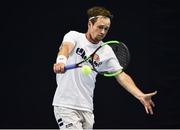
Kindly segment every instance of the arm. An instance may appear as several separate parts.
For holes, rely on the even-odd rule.
[[[152,100],[151,101],[151,97],[155,95],[157,93],[156,91],[152,93],[144,94],[136,85],[130,76],[124,72],[122,72],[122,73],[116,76],[116,79],[120,85],[124,88],[135,97],[144,105],[145,109],[147,114],[153,114],[152,105],[153,107],[155,106]]]
[[[54,64],[53,69],[55,73],[60,73],[64,72],[64,67],[66,63],[67,59],[69,55],[72,51],[74,47],[74,45],[70,42],[63,42],[59,49],[59,50],[56,63]]]

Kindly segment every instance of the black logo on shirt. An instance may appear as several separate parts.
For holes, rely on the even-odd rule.
[[[66,125],[66,128],[68,128],[74,125],[72,124],[74,123],[70,123]]]
[[[93,62],[92,59],[89,59],[88,61],[91,65],[94,64],[95,66],[96,67],[100,67],[98,66],[102,64],[102,62],[100,62],[100,59],[98,55],[96,53],[93,58]],[[82,48],[77,48],[76,50],[76,54],[80,55],[84,60],[87,58],[85,50]]]

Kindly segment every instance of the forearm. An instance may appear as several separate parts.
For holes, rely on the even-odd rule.
[[[62,73],[66,70],[64,70],[64,66],[65,66],[69,55],[73,49],[74,47],[74,45],[72,43],[68,42],[64,42],[64,44],[63,42],[61,46],[60,46],[58,54],[56,59],[56,63],[54,64],[53,69],[55,73]]]
[[[138,99],[143,95],[145,94],[138,88],[134,82],[131,77],[124,72],[122,73],[117,76],[116,77],[117,80],[120,85],[124,88],[135,97]]]
[[[64,44],[63,42],[59,49],[58,55],[62,55],[67,57],[68,59],[68,57],[71,52],[73,48],[72,44],[68,42],[65,42]]]

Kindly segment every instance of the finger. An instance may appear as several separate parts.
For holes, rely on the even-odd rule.
[[[150,94],[152,94],[152,96],[157,94],[157,91],[154,92]]]
[[[53,69],[53,70],[56,74],[56,64],[54,64]]]
[[[145,110],[148,115],[149,113],[148,108],[145,106]]]
[[[61,65],[60,68],[60,72],[63,73],[64,71],[64,65]]]
[[[157,94],[157,91],[154,92],[150,93],[147,94],[148,97],[151,97]]]
[[[155,105],[153,101],[151,100],[150,102],[153,107],[155,107]]]
[[[55,66],[55,73],[60,73],[61,72],[61,68],[57,63]]]
[[[56,74],[56,64],[54,64],[53,69]]]
[[[149,109],[151,115],[153,115],[153,112],[152,107],[147,108]]]

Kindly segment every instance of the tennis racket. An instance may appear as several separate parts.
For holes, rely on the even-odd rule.
[[[102,76],[110,77],[115,76],[119,74],[124,71],[127,67],[129,63],[130,59],[130,53],[127,46],[122,42],[116,41],[117,40],[113,40],[105,42],[102,44],[96,49],[95,50],[90,56],[85,58],[85,59],[78,63],[65,66],[65,71],[72,69],[73,69],[77,68],[82,67],[85,62],[89,62],[91,65],[91,69],[99,74],[104,75]],[[114,71],[113,72],[107,71],[98,71],[97,67],[97,63],[95,62],[97,58],[96,55],[100,49],[106,46],[107,46],[107,45],[111,47],[114,53],[117,58],[117,59],[119,62],[119,63],[123,68],[122,70]]]

